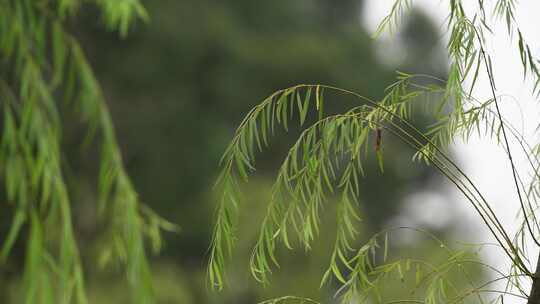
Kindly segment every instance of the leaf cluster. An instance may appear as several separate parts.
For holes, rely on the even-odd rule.
[[[72,215],[73,203],[65,172],[66,161],[62,151],[63,113],[66,108],[88,127],[86,143],[94,142],[100,146],[100,159],[98,187],[99,199],[97,206],[100,222],[106,229],[99,250],[102,267],[114,262],[125,266],[127,280],[132,289],[133,303],[151,303],[153,299],[149,268],[145,248],[148,239],[156,252],[161,246],[160,229],[172,230],[174,226],[159,217],[140,202],[123,165],[111,118],[99,85],[85,56],[75,37],[65,30],[65,22],[75,17],[82,3],[77,0],[45,1],[16,0],[0,1],[0,100],[3,111],[0,151],[0,168],[4,182],[8,201],[14,212],[13,221],[0,252],[0,264],[9,260],[15,241],[26,241],[26,252],[23,281],[23,303],[87,303],[83,268]],[[92,2],[101,9],[107,27],[124,35],[135,19],[147,16],[139,1],[128,0],[102,1]],[[24,226],[28,226],[28,237],[21,235]]]

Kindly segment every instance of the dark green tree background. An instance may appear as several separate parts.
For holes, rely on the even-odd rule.
[[[253,283],[248,277],[246,261],[255,233],[253,223],[262,218],[263,205],[257,202],[266,199],[271,180],[288,147],[300,130],[293,128],[288,135],[278,137],[271,150],[259,158],[257,179],[247,187],[251,213],[241,223],[243,239],[238,248],[238,261],[233,261],[229,288],[222,294],[209,294],[205,285],[205,265],[211,232],[215,199],[212,188],[221,154],[234,132],[234,128],[249,109],[273,91],[299,83],[325,83],[347,88],[378,99],[394,78],[395,68],[380,64],[371,38],[361,26],[362,1],[352,0],[253,1],[247,0],[217,2],[206,0],[184,0],[180,1],[145,1],[151,22],[137,24],[125,39],[105,30],[92,6],[84,7],[79,16],[70,21],[70,31],[80,38],[109,104],[126,168],[142,201],[167,219],[181,226],[181,233],[166,233],[164,251],[152,260],[158,303],[254,303],[265,298],[301,292],[306,296],[327,297],[333,292],[318,292],[318,281],[328,262],[328,249],[333,241],[333,231],[326,231],[318,251],[309,256],[294,255],[287,258],[281,271],[276,274],[272,286],[265,289]],[[95,194],[93,190],[98,152],[93,146],[83,148],[85,132],[77,120],[66,114],[64,127],[67,134],[63,140],[72,195],[77,203],[74,207],[75,227],[88,275],[89,293],[92,303],[128,303],[122,283],[118,283],[118,271],[109,268],[103,273],[92,261],[95,251],[92,245],[101,229],[95,218]],[[409,153],[400,153],[404,147],[391,143],[384,147],[386,160],[385,175],[378,174],[376,160],[372,161],[362,188],[365,210],[361,210],[366,236],[380,229],[400,210],[403,197],[432,178],[432,172],[426,168],[408,163]],[[407,54],[401,67],[414,72],[426,72],[444,77],[445,63],[437,61],[437,33],[427,17],[415,11],[402,34]],[[21,262],[15,262],[0,272],[0,283],[6,290],[3,294],[7,303],[16,289]],[[336,99],[328,111],[335,112],[348,108],[353,101]],[[9,213],[1,210],[0,236],[4,236],[9,226]],[[21,241],[15,248],[22,260],[26,248]],[[330,226],[333,219],[331,214],[326,220]],[[417,123],[422,125],[422,117],[417,117]],[[427,57],[434,59],[425,65]],[[2,210],[10,207],[0,204]]]

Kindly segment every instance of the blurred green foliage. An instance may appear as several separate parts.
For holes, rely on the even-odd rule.
[[[126,167],[142,200],[167,219],[182,226],[179,234],[166,234],[164,252],[153,260],[154,283],[159,303],[254,303],[263,299],[290,294],[330,300],[333,288],[318,290],[319,280],[327,265],[334,233],[334,212],[330,207],[325,214],[325,230],[311,255],[282,253],[283,267],[273,276],[271,287],[260,287],[249,277],[247,263],[256,233],[253,228],[262,218],[271,180],[288,147],[300,130],[295,129],[273,141],[272,149],[259,157],[257,178],[246,186],[249,214],[241,221],[240,238],[226,290],[221,294],[209,293],[206,285],[205,266],[212,225],[215,198],[212,188],[221,154],[241,119],[249,109],[275,90],[301,83],[335,84],[374,98],[383,96],[385,87],[393,82],[395,68],[382,65],[373,41],[361,26],[362,1],[350,0],[249,1],[171,0],[143,2],[151,18],[147,24],[139,23],[125,39],[104,30],[95,11],[89,6],[71,25],[71,31],[80,37],[109,103]],[[385,175],[378,174],[376,161],[372,160],[362,187],[364,229],[365,237],[382,228],[401,208],[401,198],[425,184],[434,174],[425,167],[410,164],[411,152],[398,143],[385,142]],[[66,118],[65,127],[68,131],[63,143],[69,165],[69,175],[73,190],[77,234],[83,256],[93,257],[95,249],[85,245],[85,240],[93,240],[100,228],[96,222],[92,181],[97,173],[95,163],[97,151],[92,147],[81,149],[84,131],[75,120]],[[436,48],[437,32],[426,17],[416,11],[401,34],[406,54],[402,68],[444,76],[444,63],[439,61]],[[117,270],[107,268],[104,274],[90,261],[84,266],[89,274],[89,295],[91,303],[130,303]],[[6,294],[16,294],[17,264],[14,269],[2,271],[0,278],[9,281]],[[346,109],[355,101],[336,98],[329,106],[330,113]],[[428,255],[439,250],[438,245],[422,244],[422,252]],[[0,234],[4,235],[8,225],[4,214],[0,220]],[[21,253],[25,250],[20,246],[16,249]]]

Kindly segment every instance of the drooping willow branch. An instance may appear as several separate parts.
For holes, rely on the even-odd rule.
[[[68,113],[80,118],[87,128],[88,139],[95,139],[101,151],[100,174],[98,182],[99,201],[97,208],[100,222],[106,229],[99,252],[102,265],[118,261],[125,266],[133,303],[153,303],[153,294],[145,246],[148,239],[155,250],[159,249],[161,229],[174,228],[171,224],[163,220],[140,202],[123,165],[111,118],[99,84],[77,40],[64,29],[66,18],[75,16],[79,8],[78,0],[45,1],[19,0],[15,1],[0,1],[0,99],[3,111],[3,124],[0,149],[0,165],[5,184],[7,199],[13,208],[13,220],[0,252],[0,263],[4,263],[11,257],[13,245],[23,239],[21,232],[26,224],[28,233],[21,293],[25,303],[87,303],[82,265],[72,219],[72,200],[65,176],[65,155],[61,148],[63,129],[62,113]],[[124,36],[134,20],[146,17],[146,12],[138,0],[94,0],[109,30],[117,30]],[[65,107],[72,111],[63,111]]]
[[[303,246],[308,249],[319,230],[319,211],[327,197],[339,193],[337,211],[338,223],[337,234],[329,268],[322,281],[332,275],[342,283],[342,288],[349,288],[347,295],[351,297],[372,288],[369,272],[375,270],[366,257],[366,252],[375,248],[375,244],[369,243],[363,246],[351,260],[347,255],[354,250],[351,245],[357,232],[354,222],[358,217],[353,203],[358,201],[359,177],[364,175],[361,158],[368,152],[367,133],[374,132],[378,135],[375,150],[378,158],[383,159],[378,142],[382,131],[393,135],[415,150],[415,158],[426,161],[453,183],[472,205],[512,263],[512,275],[504,276],[510,285],[514,284],[523,293],[518,282],[512,282],[512,278],[534,276],[526,267],[527,258],[524,246],[519,246],[518,237],[524,245],[525,231],[537,242],[534,228],[539,229],[532,200],[537,203],[534,179],[528,188],[515,167],[509,144],[509,137],[516,139],[527,158],[534,175],[538,178],[538,162],[534,156],[535,152],[519,132],[505,120],[499,108],[498,97],[495,93],[490,59],[483,46],[484,29],[490,32],[483,1],[478,2],[479,8],[472,19],[468,17],[461,0],[449,1],[448,29],[450,38],[447,45],[450,67],[444,90],[411,84],[421,90],[407,91],[409,75],[400,74],[396,83],[389,87],[387,96],[378,103],[353,92],[330,86],[316,85],[301,85],[276,92],[248,114],[238,129],[223,158],[223,170],[217,183],[224,192],[218,212],[218,224],[215,228],[211,248],[209,278],[213,287],[222,288],[225,258],[232,253],[236,216],[239,206],[237,177],[247,180],[250,170],[254,170],[255,146],[261,150],[268,145],[268,137],[277,122],[287,130],[288,121],[297,110],[301,126],[305,121],[312,91],[315,91],[315,108],[319,113],[319,121],[304,130],[283,161],[272,190],[272,195],[259,237],[251,256],[251,270],[254,278],[265,283],[274,263],[278,264],[274,251],[279,240],[288,248],[292,248],[289,236],[290,226]],[[488,202],[473,182],[452,160],[443,150],[460,133],[467,138],[477,128],[479,135],[482,122],[494,134],[509,158],[515,186],[524,218],[524,224],[512,240]],[[424,134],[407,121],[412,111],[411,102],[426,92],[437,92],[443,96],[435,111],[438,123]],[[331,91],[356,98],[364,103],[344,114],[324,117],[323,90]],[[492,89],[492,100],[467,108],[466,102],[475,101],[472,94],[482,67],[486,68]],[[530,71],[536,78],[534,93],[540,80],[536,60],[518,27],[518,47],[525,74]],[[410,8],[412,1],[398,0],[377,30],[376,35],[388,28],[395,28],[404,11]],[[493,15],[506,18],[509,34],[514,23],[514,0],[497,0]],[[470,294],[499,292],[503,295],[515,295],[507,289],[503,291],[486,290],[481,287],[472,289]],[[435,296],[429,295],[425,301],[407,300],[401,302],[436,303]],[[400,264],[393,263],[381,266],[400,271]],[[443,289],[432,288],[430,292],[444,293]],[[466,91],[464,85],[467,79],[472,83]],[[449,115],[440,117],[451,106]],[[347,279],[340,267],[349,272]],[[490,104],[495,104],[495,111],[489,109]],[[366,148],[363,155],[360,148]]]
[[[397,107],[385,107],[353,92],[329,86],[315,85],[302,85],[280,91],[270,97],[248,115],[239,128],[223,159],[226,164],[218,182],[226,190],[218,211],[218,224],[215,229],[210,261],[209,275],[211,283],[221,287],[225,248],[228,253],[232,250],[232,241],[234,234],[234,218],[238,202],[234,195],[238,190],[234,175],[247,179],[247,172],[252,166],[255,144],[260,136],[267,143],[266,130],[273,130],[274,117],[281,117],[278,122],[287,127],[286,122],[290,115],[285,109],[291,109],[292,100],[297,102],[299,115],[302,122],[305,118],[306,109],[311,91],[315,90],[315,104],[321,116],[322,100],[321,91],[325,89],[358,98],[367,104],[356,108],[345,114],[327,117],[318,121],[302,133],[296,143],[290,150],[278,174],[267,216],[263,222],[262,230],[251,260],[252,272],[257,279],[264,282],[271,263],[277,263],[274,256],[275,242],[279,236],[290,247],[286,231],[287,221],[296,229],[299,238],[308,246],[318,228],[317,219],[317,211],[324,197],[325,188],[332,189],[332,183],[336,180],[332,160],[337,161],[336,152],[348,152],[353,160],[360,161],[359,148],[363,146],[367,132],[379,129],[383,129],[399,138],[421,154],[456,186],[472,204],[484,221],[508,256],[517,263],[522,271],[529,273],[518,252],[490,206],[473,183],[453,161],[422,133],[396,113]],[[296,208],[298,200],[311,210],[311,214],[302,214],[304,210]],[[282,205],[287,201],[283,196],[276,200],[276,193],[289,195],[290,204],[287,208]],[[352,237],[355,233],[352,225],[346,225],[346,230]],[[338,250],[337,254],[349,247],[347,241],[341,241],[342,250]],[[291,219],[290,214],[297,214],[302,221]],[[303,100],[298,90],[306,90]],[[357,183],[356,174],[351,174],[353,182]],[[261,125],[260,129],[253,129],[257,124]],[[298,164],[298,154],[303,156]],[[231,205],[226,207],[230,198]],[[346,185],[343,181],[339,185]],[[346,205],[346,209],[352,209]]]

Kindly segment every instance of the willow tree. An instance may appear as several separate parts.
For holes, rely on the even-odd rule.
[[[275,92],[249,112],[238,128],[221,161],[222,170],[215,185],[221,194],[210,252],[208,271],[209,282],[213,288],[221,289],[227,281],[224,274],[227,259],[233,254],[236,224],[242,208],[240,188],[254,169],[256,153],[268,147],[275,128],[286,129],[297,120],[303,126],[310,115],[319,115],[313,124],[305,127],[283,161],[272,188],[270,202],[249,262],[252,276],[261,283],[268,283],[270,274],[279,263],[276,251],[279,246],[292,249],[297,245],[309,251],[321,228],[320,216],[325,204],[336,203],[337,234],[326,273],[321,277],[321,285],[333,279],[341,286],[337,293],[341,303],[383,302],[402,303],[461,303],[471,300],[482,303],[504,301],[508,296],[528,299],[529,303],[540,303],[540,281],[535,257],[530,257],[527,248],[528,242],[540,246],[540,227],[536,214],[539,204],[539,143],[528,143],[521,133],[505,119],[500,107],[501,98],[497,92],[491,56],[486,46],[494,34],[506,34],[513,38],[512,45],[518,52],[524,75],[533,79],[531,93],[536,94],[540,91],[539,63],[515,19],[516,0],[473,1],[465,10],[462,0],[449,0],[446,23],[449,40],[446,46],[449,62],[448,79],[398,72],[396,83],[390,84],[382,100],[373,100],[353,91],[322,84],[301,84]],[[391,229],[379,232],[362,245],[357,247],[359,212],[359,185],[367,174],[362,166],[368,154],[374,154],[383,172],[384,166],[384,141],[400,140],[412,148],[412,160],[432,166],[459,190],[491,233],[497,245],[511,263],[511,269],[504,270],[471,259],[467,249],[455,249],[430,236],[448,256],[443,263],[435,264],[419,259],[389,256],[388,252],[394,231],[408,228]],[[508,157],[509,174],[513,177],[516,194],[514,203],[522,218],[522,226],[514,236],[503,225],[484,194],[448,153],[449,145],[458,137],[466,141],[474,134],[488,138],[500,145]],[[408,275],[416,281],[409,299],[387,299],[381,291],[388,280],[402,280]],[[375,34],[398,29],[401,17],[412,5],[412,0],[397,0]],[[344,95],[356,103],[346,112],[330,116],[324,112],[325,106],[337,95]],[[480,284],[472,281],[464,265],[470,263],[476,264],[492,274],[490,281]],[[425,129],[416,127],[411,121],[412,114],[422,109],[427,110],[435,123]],[[485,74],[493,95],[485,101],[474,97],[480,74]],[[518,172],[515,165],[515,154],[525,154],[532,177],[525,177],[526,172]],[[264,303],[318,303],[314,300],[290,296],[271,300]],[[471,286],[464,290],[459,288],[450,274],[457,274]],[[492,26],[504,22],[508,33],[493,33]],[[502,289],[492,287],[497,282],[506,282],[506,287]],[[532,290],[525,290],[526,281],[532,282]]]
[[[72,218],[72,202],[65,172],[65,155],[61,148],[63,116],[68,115],[84,123],[88,131],[87,141],[99,146],[100,152],[98,190],[99,199],[96,203],[100,222],[105,232],[99,245],[99,261],[104,266],[114,263],[122,265],[132,293],[132,303],[153,303],[153,298],[149,266],[144,246],[149,240],[154,249],[160,249],[160,229],[172,227],[139,202],[135,191],[123,165],[111,118],[98,83],[76,37],[68,30],[66,24],[75,22],[81,6],[98,7],[102,23],[109,29],[125,37],[135,19],[147,20],[147,13],[137,0],[104,0],[88,1],[70,0],[48,1],[20,0],[0,0],[0,100],[3,111],[0,150],[0,167],[7,201],[13,210],[12,221],[9,232],[2,240],[0,255],[0,265],[5,265],[13,256],[12,247],[17,242],[25,242],[24,272],[22,276],[20,295],[25,303],[87,303],[83,269]]]

